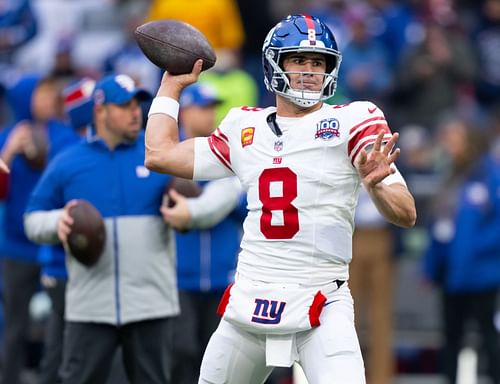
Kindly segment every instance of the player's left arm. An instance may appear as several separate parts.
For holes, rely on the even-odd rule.
[[[414,226],[416,221],[416,211],[414,199],[401,177],[401,181],[395,180],[391,180],[390,176],[398,173],[394,165],[394,161],[399,157],[400,151],[399,147],[393,150],[398,137],[398,133],[394,133],[388,142],[382,147],[385,132],[381,131],[378,135],[372,149],[367,152],[363,147],[355,161],[355,166],[365,187],[374,203],[381,214],[390,222],[399,226],[408,228]]]

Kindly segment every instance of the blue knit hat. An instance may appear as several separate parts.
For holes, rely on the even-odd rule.
[[[71,126],[75,129],[78,129],[90,125],[93,120],[93,107],[94,105],[92,97],[96,82],[92,79],[88,78],[84,78],[79,81],[65,88],[63,92],[64,98],[64,108],[67,115],[69,117]]]

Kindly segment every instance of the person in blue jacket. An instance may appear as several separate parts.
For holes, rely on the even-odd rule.
[[[3,290],[5,321],[5,346],[2,383],[9,384],[18,384],[25,357],[24,348],[29,322],[29,302],[39,284],[38,246],[27,239],[24,232],[23,216],[29,196],[42,174],[44,157],[34,152],[34,148],[44,151],[41,146],[37,147],[33,145],[34,133],[44,138],[47,159],[74,140],[74,133],[60,119],[60,90],[55,78],[41,78],[37,75],[26,75],[21,78],[6,92],[15,120],[0,132],[0,158],[10,167],[9,186],[5,197],[3,223],[4,236],[0,246],[0,254],[3,259]],[[38,163],[29,162],[29,157],[41,159]]]
[[[37,16],[33,9],[31,0],[18,0],[14,1],[2,1],[0,4],[0,124],[3,125],[12,117],[12,113],[5,107],[6,101],[5,91],[12,85],[12,81],[19,75],[20,69],[16,66],[15,61],[17,51],[36,36],[39,29]]]
[[[32,194],[25,214],[25,229],[29,238],[40,243],[65,243],[73,222],[69,212],[78,199],[85,199],[97,208],[104,220],[106,233],[104,249],[96,264],[90,267],[80,264],[68,249],[66,256],[68,279],[66,288],[65,327],[62,364],[60,375],[63,384],[91,383],[104,384],[108,378],[113,358],[118,346],[122,347],[124,365],[130,383],[146,384],[172,384],[170,374],[173,319],[179,312],[175,267],[175,240],[171,229],[162,218],[160,208],[165,188],[171,180],[171,176],[151,172],[143,166],[145,149],[139,100],[151,98],[148,93],[135,87],[134,81],[128,76],[119,74],[106,76],[96,84],[92,97],[94,104],[94,135],[60,153],[49,165]]]
[[[39,251],[39,262],[41,266],[41,282],[51,301],[51,312],[46,325],[45,333],[44,350],[40,366],[38,378],[38,384],[53,384],[59,382],[59,370],[62,360],[64,325],[65,294],[67,278],[67,273],[65,263],[65,252],[62,245],[50,245],[42,244]],[[88,78],[84,78],[69,85],[63,90],[64,106],[65,113],[70,125],[76,133],[75,139],[86,137],[90,129],[93,117],[93,104],[91,96],[95,86],[95,80]]]
[[[233,281],[243,222],[246,215],[246,199],[239,182],[235,177],[208,182],[197,182],[203,191],[200,197],[187,199],[175,192],[169,193],[176,203],[173,208],[162,207],[162,211],[167,222],[180,231],[176,232],[177,260],[177,274],[181,312],[175,323],[173,381],[177,384],[191,384],[197,382],[203,353],[210,337],[217,327],[221,318],[215,312],[226,286]],[[215,108],[219,101],[214,90],[209,85],[196,83],[183,90],[181,101],[180,120],[182,127],[182,134],[187,137],[208,136],[212,133],[215,125]],[[208,216],[207,210],[216,211]]]
[[[455,384],[457,377],[458,355],[465,342],[464,338],[469,320],[476,321],[487,358],[488,374],[494,383],[500,383],[500,376],[498,335],[494,322],[500,279],[500,159],[484,151],[481,143],[484,133],[475,131],[462,120],[454,119],[443,123],[440,129],[440,133],[444,147],[450,161],[450,176],[444,179],[443,186],[434,203],[432,211],[434,215],[429,230],[430,243],[424,256],[424,276],[442,289],[442,323],[444,331],[444,373],[450,384]]]

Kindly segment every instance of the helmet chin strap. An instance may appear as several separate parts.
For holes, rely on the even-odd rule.
[[[301,107],[311,107],[319,103],[321,99],[322,92],[316,92],[295,90],[290,87],[286,92],[286,97],[293,103]]]

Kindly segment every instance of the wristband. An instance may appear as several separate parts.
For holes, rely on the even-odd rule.
[[[179,102],[172,98],[164,96],[160,96],[154,98],[148,113],[148,119],[151,115],[158,114],[162,114],[167,115],[173,118],[177,122],[178,118],[179,108]]]

